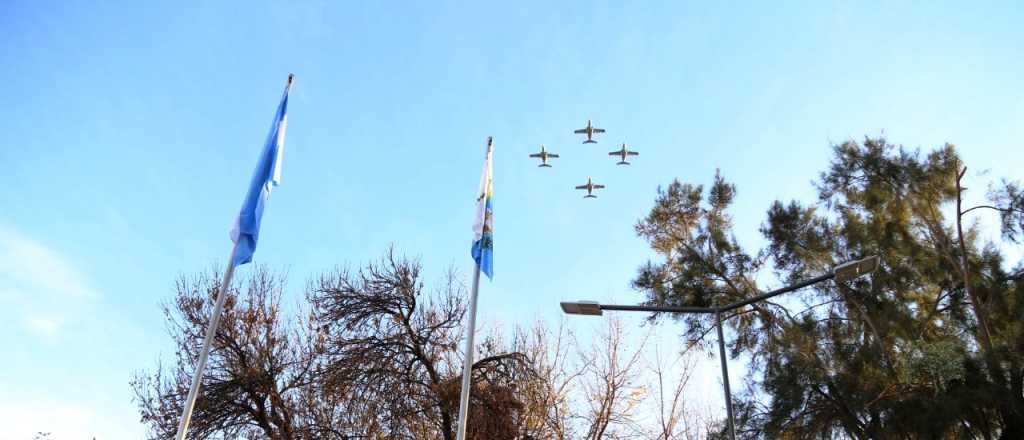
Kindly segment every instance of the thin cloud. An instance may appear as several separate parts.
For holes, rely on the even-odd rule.
[[[21,322],[26,330],[35,335],[48,338],[55,337],[64,323],[85,303],[97,297],[96,293],[90,288],[85,276],[72,264],[71,260],[58,251],[14,229],[0,226],[0,267],[5,268],[0,273],[0,304],[3,310],[0,315],[7,314],[7,322]]]
[[[56,318],[43,316],[32,316],[24,319],[25,326],[36,335],[47,337],[54,337],[61,323]]]

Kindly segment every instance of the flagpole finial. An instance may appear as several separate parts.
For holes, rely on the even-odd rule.
[[[295,77],[294,73],[289,73],[286,85],[286,89],[285,93],[289,95],[293,86],[294,78]]]

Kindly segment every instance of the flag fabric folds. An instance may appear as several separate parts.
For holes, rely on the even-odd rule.
[[[278,108],[271,128],[254,171],[249,188],[239,213],[230,232],[231,239],[237,244],[232,265],[237,266],[251,262],[258,240],[262,215],[273,186],[279,185],[281,178],[281,169],[287,120],[287,106],[293,78],[289,76],[288,84]]]
[[[493,280],[493,233],[492,176],[492,164],[493,142],[489,137],[488,142],[485,163],[480,182],[473,228],[474,232],[474,241],[472,247],[472,256],[480,268],[489,278]]]

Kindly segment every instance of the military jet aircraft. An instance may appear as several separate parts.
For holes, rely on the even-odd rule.
[[[590,143],[596,143],[598,142],[592,139],[593,134],[599,133],[603,133],[606,131],[600,128],[596,128],[592,126],[591,120],[588,119],[587,126],[581,129],[575,130],[574,133],[579,134],[586,134],[588,139],[584,141],[583,144]]]
[[[598,197],[592,193],[596,189],[602,189],[606,186],[593,183],[590,177],[588,177],[588,182],[584,185],[576,186],[575,189],[580,190],[587,190],[587,195],[584,196],[584,198],[596,198]]]
[[[538,167],[552,167],[552,165],[548,164],[547,161],[550,158],[558,158],[560,155],[547,152],[544,145],[541,143],[541,150],[539,153],[529,154],[529,157],[534,158],[540,158],[542,162]]]
[[[617,165],[630,165],[630,162],[626,161],[627,156],[636,156],[640,154],[638,152],[629,150],[627,144],[623,143],[620,150],[614,151],[607,153],[611,156],[621,156],[621,161],[617,162]]]

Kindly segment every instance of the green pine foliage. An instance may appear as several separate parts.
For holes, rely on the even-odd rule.
[[[745,438],[852,438],[857,439],[1024,438],[1024,289],[1020,262],[1012,270],[996,243],[982,243],[976,224],[977,216],[998,214],[1006,246],[1016,243],[1024,226],[1024,195],[1017,184],[1006,180],[988,190],[990,204],[977,207],[962,206],[960,181],[966,171],[952,144],[924,153],[889,144],[883,138],[836,144],[830,166],[816,181],[818,200],[771,203],[761,231],[769,244],[757,251],[747,251],[735,240],[729,210],[738,189],[717,173],[710,188],[675,181],[659,192],[650,214],[636,225],[636,232],[648,242],[659,257],[641,267],[633,285],[646,293],[649,305],[707,306],[734,302],[767,290],[758,283],[770,269],[783,284],[823,274],[839,263],[878,254],[884,264],[871,276],[845,283],[829,282],[737,310],[726,318],[732,331],[729,346],[733,356],[746,355],[751,361],[748,390],[736,407]],[[687,324],[684,337],[692,344],[713,343],[713,323],[708,316],[688,315],[678,318]]]

